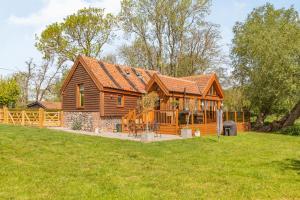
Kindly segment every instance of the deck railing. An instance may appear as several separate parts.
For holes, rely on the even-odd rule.
[[[9,109],[5,107],[1,109],[0,110],[0,123],[7,124],[17,125],[28,126],[32,126],[45,127],[43,126],[52,127],[57,127],[62,126],[63,122],[63,111],[57,110],[45,110],[41,108],[39,109],[24,109],[26,110],[18,109]]]

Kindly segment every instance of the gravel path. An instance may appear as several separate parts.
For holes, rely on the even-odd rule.
[[[118,139],[123,140],[127,140],[141,142],[153,142],[166,141],[173,140],[184,139],[178,135],[172,135],[162,134],[157,136],[152,139],[148,140],[144,140],[141,136],[136,137],[134,136],[129,136],[128,133],[122,133],[104,132],[99,133],[93,132],[84,131],[76,130],[72,130],[67,128],[59,127],[49,127],[49,129],[58,130],[72,133],[79,134],[89,135],[94,136],[98,136],[108,138]]]

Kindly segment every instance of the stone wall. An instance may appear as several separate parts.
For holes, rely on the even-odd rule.
[[[82,125],[82,130],[86,131],[90,131],[93,132],[98,129],[98,131],[102,132],[107,131],[111,132],[115,130],[116,126],[116,124],[121,124],[122,122],[121,117],[101,117],[100,119],[100,113],[98,112],[64,112],[64,117],[63,121],[64,127],[71,128],[72,128],[73,125],[75,121],[80,121]]]
[[[99,122],[99,131],[114,131],[116,127],[116,124],[122,124],[122,119],[119,117],[101,117],[100,121]]]
[[[72,128],[73,124],[77,121],[77,122],[81,122],[82,126],[82,130],[87,131],[95,131],[95,128],[97,128],[99,123],[99,112],[64,112],[64,127],[71,128]]]

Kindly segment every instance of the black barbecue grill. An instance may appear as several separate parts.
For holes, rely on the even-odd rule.
[[[223,124],[223,134],[226,136],[236,136],[237,134],[237,127],[235,122],[233,121],[225,121]]]

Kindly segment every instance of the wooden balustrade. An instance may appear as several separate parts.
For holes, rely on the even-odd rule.
[[[61,111],[53,111],[45,110],[41,108],[37,110],[31,109],[24,110],[16,109],[9,109],[6,107],[2,108],[4,109],[0,109],[0,123],[27,126],[32,126],[45,127],[43,126],[52,127],[58,127],[63,125],[63,112]]]

